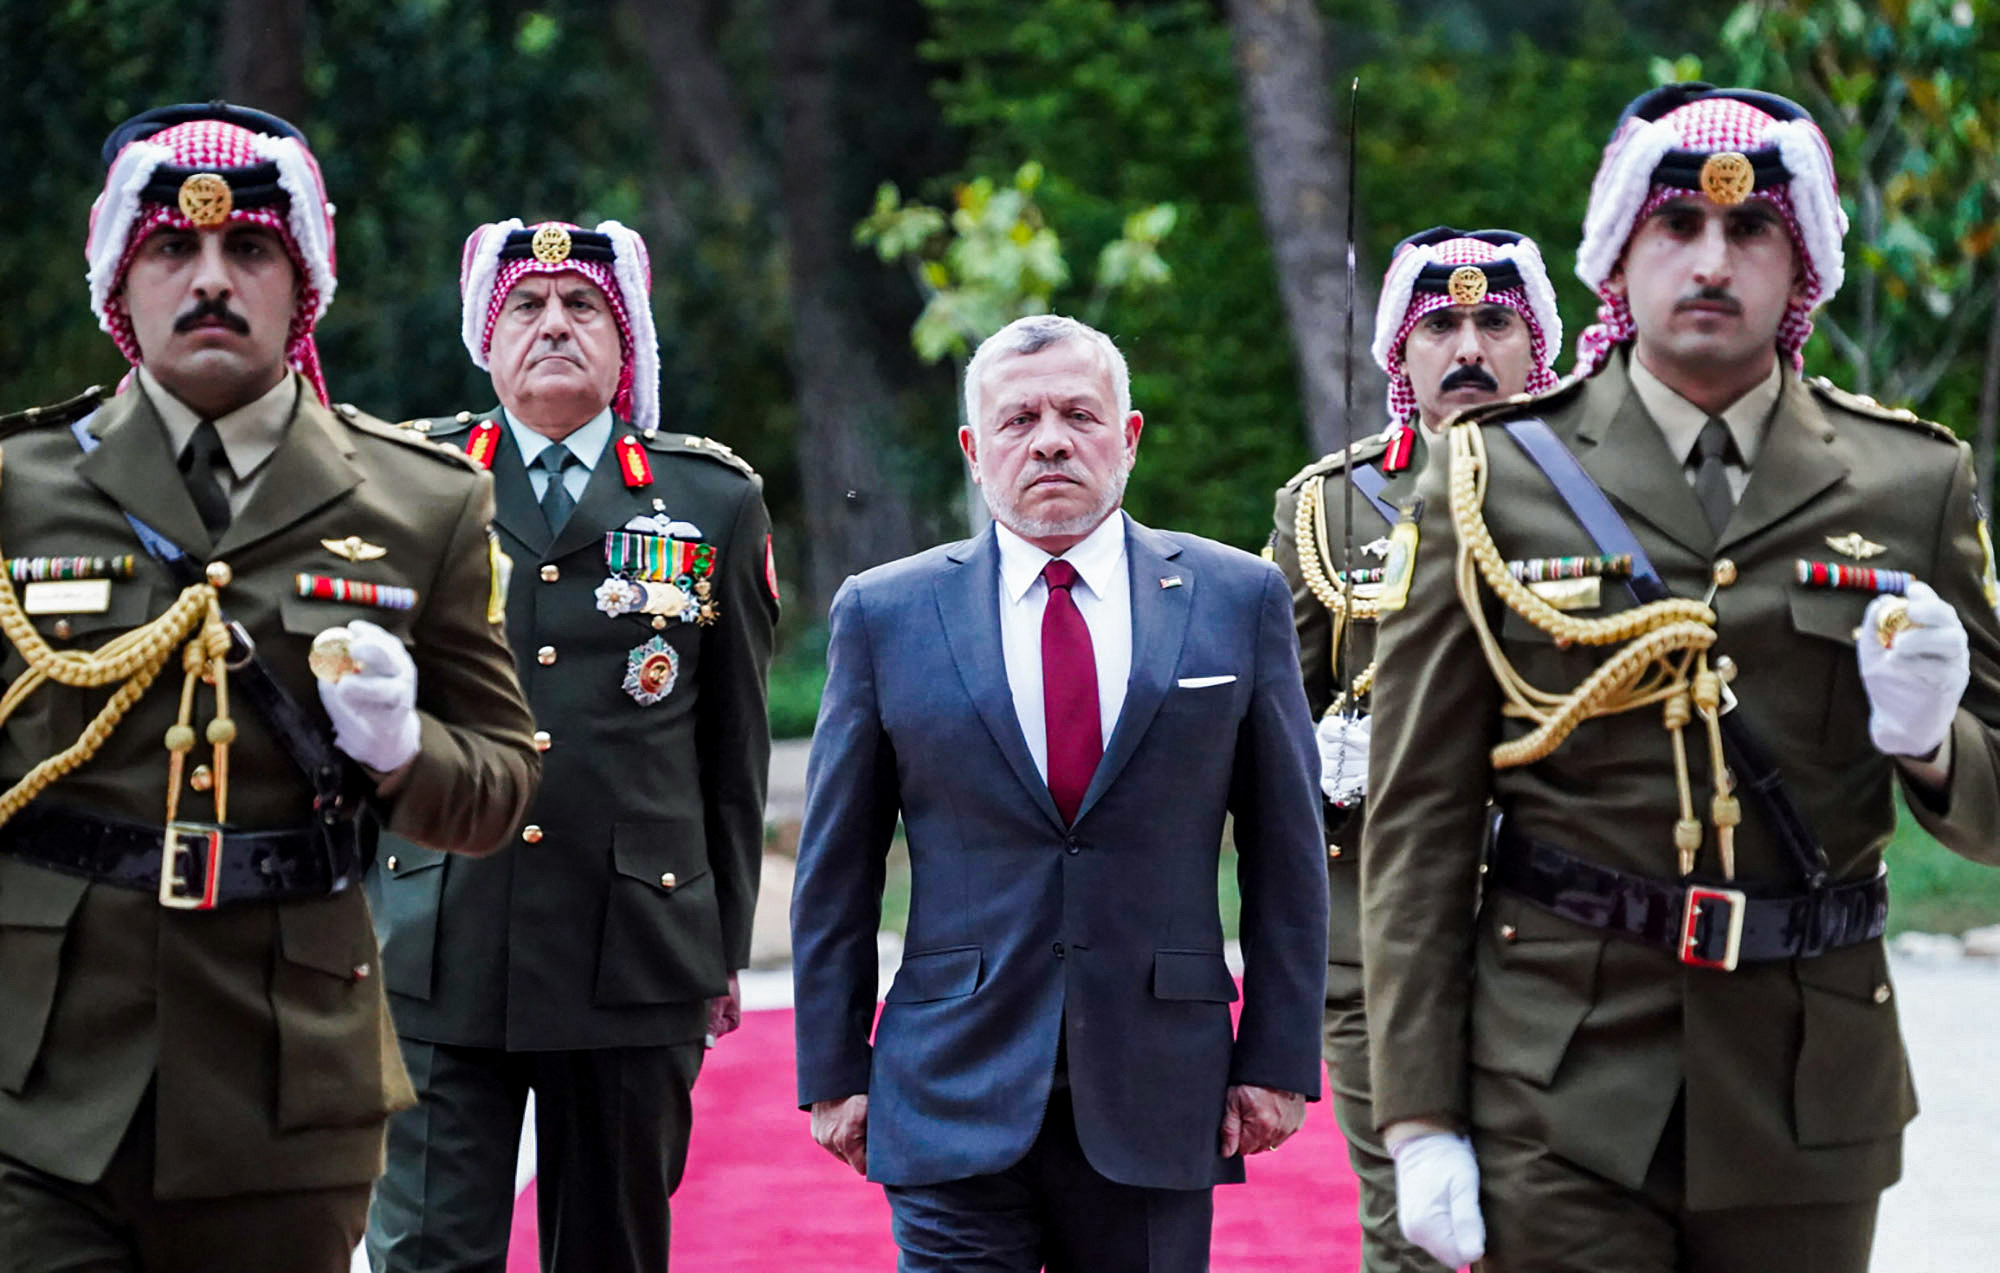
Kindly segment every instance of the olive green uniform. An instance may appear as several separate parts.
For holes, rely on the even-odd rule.
[[[358,887],[304,900],[239,902],[201,913],[163,908],[155,895],[45,868],[7,853],[0,834],[0,1197],[0,1268],[219,1268],[259,1234],[290,1235],[291,1268],[338,1268],[359,1235],[368,1184],[381,1169],[385,1118],[412,1098],[393,1040],[368,907]],[[389,829],[439,850],[484,854],[512,832],[539,776],[531,723],[499,624],[488,620],[495,558],[490,545],[491,482],[469,464],[345,405],[331,411],[302,389],[293,419],[244,507],[212,542],[180,478],[162,423],[141,389],[7,419],[0,484],[0,544],[7,555],[135,556],[131,578],[113,579],[103,608],[31,616],[38,633],[59,649],[91,650],[163,613],[181,589],[144,549],[125,515],[138,517],[201,563],[227,563],[223,613],[243,626],[277,682],[320,729],[327,729],[306,655],[317,632],[366,618],[409,643],[417,669],[420,750],[370,801]],[[157,827],[164,818],[169,758],[161,740],[179,713],[182,679],[179,652],[94,755],[35,801]],[[314,792],[268,724],[238,694],[229,782],[229,830],[279,829],[309,824]],[[109,693],[46,682],[0,726],[0,778],[9,783],[76,738]],[[414,589],[414,606],[396,609],[299,597],[301,571]],[[188,781],[179,795],[180,819],[213,820],[215,793]],[[83,416],[100,445],[86,456],[68,425]],[[353,561],[336,549],[354,536],[381,552]],[[0,670],[11,683],[26,667],[10,641]],[[119,1229],[125,1249],[98,1253],[95,1245]],[[197,721],[214,706],[204,690]]]
[[[759,478],[725,446],[683,434],[615,429],[567,520],[552,538],[514,438],[498,412],[410,422],[409,433],[457,451],[491,419],[497,531],[515,566],[506,598],[507,623],[539,732],[547,781],[502,854],[473,862],[386,837],[369,881],[395,1022],[421,1103],[392,1123],[388,1167],[371,1218],[369,1249],[378,1271],[503,1268],[510,1229],[516,1152],[527,1091],[536,1092],[543,1267],[602,1273],[667,1267],[668,1200],[685,1164],[709,998],[726,993],[729,974],[747,965],[762,849],[769,751],[767,684],[778,598],[768,571],[770,527]],[[609,573],[605,538],[635,518],[664,517],[712,551],[712,621],[600,612],[595,595]],[[674,653],[672,687],[654,703],[638,702],[625,686],[635,652],[658,640]],[[618,446],[640,445],[650,478],[630,486]]]
[[[1488,749],[1528,729],[1510,716],[1453,576],[1460,544],[1447,493],[1453,457],[1436,456],[1419,486],[1418,540],[1406,606],[1382,617],[1363,883],[1363,934],[1377,1125],[1425,1116],[1470,1125],[1481,1162],[1489,1270],[1864,1269],[1877,1195],[1900,1175],[1901,1129],[1917,1111],[1881,940],[1724,971],[1680,965],[1671,954],[1563,919],[1479,880],[1489,794],[1513,831],[1600,865],[1667,882],[1679,876],[1673,831],[1679,807],[1671,742],[1658,705],[1589,719],[1542,760],[1493,770]],[[1672,595],[1700,599],[1714,585],[1715,655],[1733,659],[1735,710],[1762,741],[1824,847],[1835,882],[1872,878],[1895,823],[1899,786],[1919,822],[1961,855],[2000,862],[2000,646],[1966,447],[1941,428],[1787,374],[1743,493],[1720,536],[1711,531],[1678,461],[1634,390],[1620,351],[1594,376],[1531,401],[1469,411],[1489,456],[1483,519],[1507,560],[1591,555],[1598,550],[1539,469],[1499,426],[1522,416],[1542,417],[1624,516]],[[1882,547],[1866,565],[1914,573],[1957,609],[1971,638],[1971,678],[1952,731],[1949,785],[1935,798],[1915,789],[1872,744],[1853,642],[1872,593],[1802,587],[1796,562],[1829,559],[1853,535]],[[1535,687],[1571,691],[1617,647],[1561,644],[1481,586],[1477,599],[1507,661]],[[1736,886],[1751,894],[1797,894],[1800,880],[1757,803],[1746,797],[1735,837]],[[1708,813],[1709,750],[1695,728],[1686,733],[1697,818]],[[1632,605],[1624,587],[1606,579],[1594,618]],[[1716,873],[1717,832],[1706,827],[1699,873]]]
[[[1443,1267],[1402,1235],[1397,1215],[1394,1166],[1376,1133],[1369,1092],[1367,1025],[1363,996],[1359,900],[1359,866],[1364,806],[1343,809],[1325,805],[1330,917],[1323,1051],[1333,1079],[1334,1111],[1348,1142],[1350,1162],[1358,1180],[1365,1273],[1435,1272]],[[1302,675],[1315,721],[1374,659],[1375,625],[1357,621],[1345,641],[1347,660],[1335,645],[1333,613],[1310,585],[1301,564],[1298,513],[1302,491],[1312,491],[1306,547],[1329,580],[1339,573],[1346,540],[1347,457],[1335,452],[1301,469],[1277,494],[1271,554],[1292,587]],[[1382,565],[1390,525],[1375,504],[1358,491],[1351,492],[1356,569]],[[1427,457],[1424,432],[1418,429],[1409,463],[1386,479],[1376,496],[1393,507],[1412,494]],[[1386,434],[1356,442],[1350,451],[1355,463],[1381,473],[1390,435]],[[1357,584],[1356,597],[1364,600],[1373,589]]]

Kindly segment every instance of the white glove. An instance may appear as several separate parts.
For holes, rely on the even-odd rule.
[[[1479,1172],[1468,1137],[1440,1132],[1414,1136],[1393,1146],[1400,1227],[1405,1237],[1451,1269],[1460,1269],[1484,1257],[1486,1233],[1479,1207]]]
[[[1877,623],[1883,610],[1898,600],[1885,593],[1867,607],[1856,643],[1860,674],[1871,706],[1869,734],[1879,751],[1892,756],[1929,757],[1945,742],[1970,676],[1968,636],[1954,608],[1940,598],[1929,585],[1912,581],[1907,595],[1909,625],[1898,632],[1886,649],[1877,636]]]
[[[375,772],[393,772],[409,762],[419,750],[420,727],[415,705],[417,670],[401,641],[373,623],[358,619],[345,625],[351,635],[349,653],[357,669],[335,680],[319,680],[318,692],[335,729],[335,744],[346,754]]]
[[[1360,803],[1366,792],[1369,749],[1373,717],[1350,717],[1337,713],[1321,718],[1315,730],[1320,760],[1320,786],[1325,797],[1337,807],[1346,808]]]

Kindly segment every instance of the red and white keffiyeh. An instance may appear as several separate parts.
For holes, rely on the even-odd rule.
[[[650,256],[640,235],[616,221],[601,221],[593,231],[609,239],[614,259],[609,263],[571,257],[550,263],[531,255],[503,260],[501,253],[511,235],[555,227],[574,232],[581,228],[565,221],[527,224],[516,218],[480,226],[465,242],[461,262],[462,340],[475,365],[487,370],[494,328],[509,291],[524,277],[534,274],[578,273],[602,290],[620,331],[623,356],[620,377],[611,405],[615,415],[648,436],[659,428],[659,359],[657,335],[649,300],[651,283]]]
[[[1522,279],[1520,285],[1486,292],[1480,302],[1507,306],[1520,314],[1530,334],[1534,361],[1525,386],[1528,392],[1540,393],[1554,387],[1558,380],[1553,364],[1563,338],[1562,323],[1546,266],[1536,244],[1524,236],[1504,245],[1466,235],[1435,242],[1405,242],[1392,261],[1379,298],[1372,351],[1375,361],[1389,377],[1387,404],[1392,421],[1408,423],[1418,412],[1416,393],[1407,371],[1404,355],[1407,339],[1426,314],[1457,303],[1447,291],[1417,290],[1417,280],[1427,266],[1491,265],[1503,261],[1513,264]]]
[[[1646,217],[1670,199],[1702,195],[1700,190],[1659,182],[1656,171],[1670,151],[1709,154],[1775,152],[1789,177],[1784,183],[1753,190],[1745,198],[1768,202],[1784,222],[1797,255],[1802,294],[1790,303],[1777,333],[1777,344],[1795,369],[1803,365],[1802,349],[1813,329],[1811,313],[1837,293],[1845,277],[1842,241],[1849,222],[1840,204],[1830,148],[1817,126],[1802,112],[1787,120],[1733,96],[1702,96],[1650,120],[1636,114],[1626,119],[1608,144],[1592,186],[1576,268],[1577,275],[1601,299],[1596,322],[1579,336],[1575,375],[1593,373],[1613,349],[1637,333],[1624,295],[1607,288],[1633,233]]]
[[[158,203],[144,194],[162,164],[228,175],[231,170],[271,162],[287,198],[277,206],[233,207],[225,224],[259,224],[275,230],[300,274],[300,295],[288,335],[286,361],[311,384],[323,403],[329,400],[312,331],[331,303],[336,287],[333,206],[327,199],[323,176],[312,154],[295,138],[269,135],[220,120],[206,119],[178,124],[123,146],[111,163],[104,188],[92,206],[86,249],[91,306],[101,326],[135,367],[143,360],[119,289],[135,252],[150,234],[163,226],[196,229],[176,204]]]

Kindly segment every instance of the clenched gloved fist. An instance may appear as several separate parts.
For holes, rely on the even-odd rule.
[[[1365,796],[1372,725],[1372,717],[1351,717],[1335,713],[1322,718],[1315,730],[1321,766],[1320,785],[1324,795],[1335,806],[1345,808],[1359,804]]]
[[[1867,608],[1856,643],[1861,678],[1871,706],[1870,738],[1881,752],[1893,756],[1928,758],[1945,742],[1970,676],[1968,635],[1954,608],[1940,598],[1929,585],[1912,581],[1907,594],[1907,625],[1893,629],[1891,642],[1885,646],[1880,636],[1884,614],[1901,605],[1903,600],[1886,594],[1875,598]]]
[[[335,743],[343,752],[373,771],[390,772],[399,769],[417,754],[421,730],[415,705],[417,670],[402,642],[372,622],[356,620],[346,624],[350,637],[348,652],[354,669],[335,680],[320,679],[317,690],[335,729]]]
[[[1412,1137],[1390,1147],[1395,1165],[1399,1223],[1405,1237],[1451,1269],[1460,1269],[1484,1257],[1486,1232],[1479,1208],[1479,1172],[1468,1137],[1441,1132]]]

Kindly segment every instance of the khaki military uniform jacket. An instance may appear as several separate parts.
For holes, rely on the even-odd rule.
[[[1340,569],[1345,537],[1347,457],[1338,452],[1322,457],[1293,476],[1277,493],[1270,553],[1291,587],[1302,675],[1312,716],[1316,722],[1356,677],[1373,662],[1376,632],[1374,622],[1356,622],[1346,642],[1350,670],[1342,666],[1342,651],[1336,648],[1332,613],[1308,583],[1301,565],[1297,521],[1301,490],[1312,485],[1319,504],[1317,521],[1332,559],[1321,563],[1329,578]],[[1358,903],[1362,808],[1341,809],[1324,804],[1330,892],[1329,963],[1355,969],[1361,962]],[[1357,570],[1383,565],[1391,525],[1374,503],[1357,491],[1353,492],[1354,559]],[[1425,462],[1426,442],[1419,428],[1409,464],[1386,477],[1377,497],[1394,507],[1412,495]],[[1349,449],[1354,463],[1381,472],[1391,433],[1360,440]],[[1365,598],[1373,590],[1357,584],[1357,596]]]
[[[374,801],[379,818],[399,834],[443,850],[486,853],[512,832],[539,771],[529,719],[499,625],[489,621],[491,482],[464,461],[345,406],[330,411],[304,392],[283,441],[219,543],[211,541],[180,478],[160,420],[141,391],[100,401],[98,395],[8,423],[0,481],[0,543],[7,555],[137,555],[133,577],[113,582],[103,611],[34,616],[35,627],[58,648],[92,649],[162,613],[180,589],[146,553],[123,515],[128,510],[202,562],[227,562],[234,579],[220,591],[225,616],[243,624],[280,685],[322,728],[327,726],[305,658],[315,633],[363,617],[407,641],[417,665],[420,753]],[[93,883],[0,855],[0,1152],[67,1180],[96,1180],[150,1083],[157,1086],[157,1193],[175,1199],[365,1183],[380,1172],[384,1118],[413,1100],[392,1035],[367,906],[359,889],[287,904],[245,902],[202,913],[162,909],[153,894]],[[40,796],[38,802],[155,825],[163,822],[168,756],[161,739],[177,716],[182,679],[176,656],[94,757]],[[264,722],[238,697],[228,825],[251,830],[302,826],[311,817],[311,788]],[[76,737],[110,692],[43,684],[0,728],[0,779],[8,783]],[[299,571],[414,588],[414,608],[393,610],[298,597]],[[181,819],[213,820],[213,794],[187,787],[180,795]],[[384,551],[372,561],[349,561],[322,543],[354,536]],[[94,410],[87,427],[102,443],[86,457],[67,423]],[[10,643],[0,673],[11,682],[25,665]],[[204,690],[196,722],[214,709]]]
[[[1435,1115],[1521,1136],[1628,1188],[1640,1185],[1678,1095],[1685,1099],[1687,1197],[1694,1209],[1869,1199],[1899,1176],[1901,1129],[1917,1110],[1881,941],[1727,972],[1682,967],[1670,955],[1559,919],[1497,889],[1474,917],[1488,794],[1518,831],[1592,861],[1667,881],[1676,877],[1672,748],[1657,706],[1590,720],[1542,761],[1493,772],[1487,750],[1527,726],[1501,717],[1502,699],[1452,577],[1458,545],[1447,502],[1450,456],[1435,456],[1421,484],[1420,538],[1407,605],[1381,623],[1369,821],[1363,858],[1364,947],[1378,1125]],[[1913,572],[1957,608],[1971,637],[1972,675],[1953,729],[1950,785],[1934,802],[1903,785],[1917,819],[1959,854],[2000,861],[2000,639],[1977,522],[1968,449],[1943,430],[1788,374],[1748,483],[1719,542],[1617,354],[1597,375],[1527,404],[1475,410],[1490,459],[1484,518],[1506,559],[1595,554],[1596,548],[1546,480],[1498,425],[1527,414],[1543,417],[1620,510],[1674,595],[1700,598],[1716,582],[1717,654],[1735,660],[1737,709],[1773,756],[1841,882],[1874,875],[1895,820],[1898,765],[1873,749],[1853,642],[1871,593],[1801,587],[1796,560],[1841,560],[1828,538],[1857,534],[1884,547],[1867,565]],[[1538,688],[1570,691],[1607,655],[1603,648],[1563,647],[1481,590],[1479,597],[1507,659]],[[1736,840],[1739,886],[1751,892],[1797,893],[1798,879],[1755,802],[1747,798]],[[1700,733],[1688,732],[1699,813],[1711,789]],[[1622,586],[1606,581],[1600,614],[1632,604]],[[1715,831],[1708,829],[1698,872],[1716,872]]]
[[[747,965],[761,860],[770,745],[766,686],[778,605],[761,479],[728,449],[702,438],[660,431],[641,442],[651,480],[628,486],[614,440],[637,435],[617,427],[568,519],[552,540],[511,430],[500,424],[493,464],[500,542],[514,562],[505,608],[520,675],[539,726],[546,781],[502,853],[478,862],[387,837],[369,881],[398,1031],[416,1040],[470,1047],[541,1050],[667,1045],[702,1039],[706,999],[726,992],[728,974]],[[634,519],[664,514],[712,549],[713,622],[599,611],[595,594],[607,578],[606,537]],[[625,688],[635,652],[658,640],[673,653],[672,685],[657,702],[641,703]],[[410,430],[456,452],[495,412],[411,423]]]

